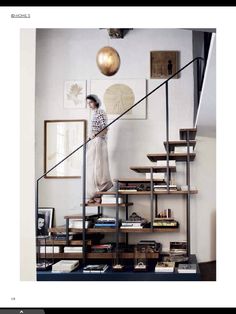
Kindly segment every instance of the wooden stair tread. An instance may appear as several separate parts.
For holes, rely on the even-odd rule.
[[[187,153],[170,153],[169,156],[169,160],[183,161],[187,161]],[[158,160],[166,160],[167,156],[167,154],[166,153],[162,153],[160,154],[147,154],[147,156],[149,159],[149,160],[154,162]],[[195,159],[196,155],[196,153],[189,153],[190,161],[193,161]]]
[[[163,166],[155,166],[149,165],[151,166],[136,166],[130,167],[130,169],[139,173],[147,173],[151,171],[151,167],[153,170],[153,172],[165,172],[167,171],[167,167]],[[176,172],[176,167],[174,166],[170,166],[169,169],[170,171],[175,172]]]
[[[187,141],[185,140],[179,140],[175,141],[169,141],[169,147],[184,147],[186,146],[187,148]],[[190,140],[189,142],[189,146],[192,146],[194,148],[196,144],[196,140]],[[163,142],[166,149],[167,143],[166,141],[165,141]]]
[[[177,140],[173,141],[169,141],[169,144],[177,146],[187,146],[187,140]],[[190,146],[194,146],[196,144],[196,140],[190,140],[189,143]],[[166,141],[162,142],[166,144],[167,143]]]
[[[189,130],[189,140],[194,140],[196,136],[197,130],[197,128],[181,128],[180,130],[179,128],[179,133],[181,141],[182,140],[186,140],[187,138],[187,133]]]
[[[158,228],[156,227],[152,229],[150,228],[129,228],[123,229],[125,228],[120,229],[119,227],[119,232],[122,233],[146,233],[165,232],[174,232],[177,230],[179,230],[179,227],[173,228]],[[101,233],[116,233],[116,227],[95,227],[93,228],[87,228],[86,230],[86,234]],[[66,229],[65,227],[58,226],[60,227],[56,227],[50,228],[51,233],[52,232],[58,232],[58,230],[63,230],[65,233]],[[73,232],[82,233],[83,231],[83,229],[79,228],[69,228],[69,232]]]
[[[124,183],[140,182],[140,183],[144,182],[148,182],[152,181],[150,179],[142,178],[121,178],[119,179],[115,179],[112,181],[116,182],[118,181]],[[153,182],[162,182],[165,180],[157,179],[153,179]]]
[[[40,240],[39,243],[41,246],[48,245],[65,245],[66,247],[66,240],[48,239],[47,238],[46,242],[42,239],[38,239]],[[67,245],[74,246],[79,246],[83,245],[83,240],[69,240],[69,244]],[[86,240],[86,245],[91,245],[92,243],[92,241],[90,240]]]
[[[118,193],[120,194],[118,195],[149,195],[152,193],[149,191],[123,191]],[[174,194],[184,195],[188,193],[188,191],[169,191],[169,193],[166,191],[153,191],[154,195],[165,194]],[[109,192],[97,192],[97,194],[103,195],[114,195],[117,193],[113,191],[111,192],[107,191]],[[191,189],[190,194],[197,194],[198,192],[198,190],[192,190]]]
[[[184,132],[189,131],[196,132],[197,130],[197,128],[183,128],[179,129],[180,132]]]
[[[86,202],[85,206],[87,207],[91,207],[95,206],[95,207],[99,206],[104,207],[116,207],[116,203],[105,203],[107,204],[101,203],[91,203],[87,204]],[[134,204],[130,202],[127,203],[119,203],[119,206],[124,207],[128,206],[132,206]],[[83,206],[83,204],[80,205]]]

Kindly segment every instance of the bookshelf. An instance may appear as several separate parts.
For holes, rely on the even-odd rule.
[[[98,216],[103,216],[103,208],[115,208],[116,222],[120,221],[120,215],[121,211],[125,211],[125,216],[127,220],[130,212],[129,208],[135,204],[129,201],[129,196],[145,196],[150,204],[150,223],[142,228],[130,228],[121,229],[119,223],[114,227],[102,227],[96,228],[93,226],[86,228],[69,228],[69,223],[70,219],[78,219],[79,215],[65,216],[65,225],[51,228],[49,230],[52,235],[63,231],[67,236],[65,240],[54,240],[50,238],[45,241],[38,244],[47,246],[52,245],[61,247],[62,249],[59,253],[40,253],[38,258],[55,260],[64,259],[80,259],[81,266],[78,270],[68,274],[61,275],[61,280],[92,280],[94,277],[97,280],[200,280],[200,274],[198,266],[196,274],[178,274],[176,269],[172,274],[156,274],[154,270],[156,262],[162,259],[162,254],[161,249],[155,252],[147,253],[146,257],[148,261],[148,271],[144,274],[132,271],[135,255],[134,251],[126,251],[125,247],[130,248],[129,239],[129,234],[143,234],[144,238],[146,234],[171,233],[179,232],[179,226],[174,228],[166,227],[158,228],[153,226],[153,222],[158,213],[157,207],[158,198],[164,196],[168,197],[177,196],[182,196],[186,201],[186,224],[187,254],[189,259],[189,263],[197,263],[196,256],[191,254],[190,235],[190,198],[199,192],[195,189],[190,191],[190,162],[195,161],[196,153],[189,153],[189,146],[195,148],[196,143],[195,139],[196,129],[180,129],[180,141],[170,141],[169,146],[164,142],[165,149],[169,148],[169,153],[159,154],[147,154],[148,159],[152,162],[160,160],[173,160],[186,163],[186,180],[187,190],[168,190],[154,191],[154,186],[159,180],[153,178],[153,173],[165,172],[169,171],[169,179],[172,172],[177,172],[177,165],[168,167],[152,165],[144,166],[133,166],[129,168],[138,173],[150,173],[150,179],[140,178],[119,178],[115,180],[116,186],[116,191],[99,192],[100,195],[110,195],[116,198],[116,203],[101,203],[85,204],[85,207],[97,207],[97,212]],[[126,271],[118,273],[112,272],[112,267],[107,271],[100,275],[94,274],[84,274],[81,270],[83,265],[90,263],[108,263],[111,267],[113,260],[118,257],[126,263]],[[103,252],[97,253],[91,252],[91,247],[94,239],[101,237],[106,234],[111,234],[115,237],[113,252]],[[126,191],[121,187],[130,184],[146,184],[150,186],[150,190]],[[38,272],[38,280],[59,280],[61,274],[52,274],[48,271],[44,272]],[[83,246],[83,251],[79,253],[66,253],[62,252],[65,246],[78,246]],[[174,153],[174,148],[179,146],[187,147],[187,153]],[[71,232],[77,235],[83,235],[80,240],[69,240],[68,236]],[[118,199],[121,195],[124,199],[124,202],[118,204]],[[121,236],[126,239],[122,242],[122,250],[120,250]],[[88,237],[93,235],[93,239]]]

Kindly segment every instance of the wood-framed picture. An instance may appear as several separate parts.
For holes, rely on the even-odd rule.
[[[38,215],[37,220],[38,218],[37,225],[37,237],[41,237],[50,236],[49,228],[51,228],[53,224],[54,207],[39,207],[38,210]]]
[[[151,51],[150,54],[150,77],[154,79],[167,79],[179,70],[179,51]],[[173,77],[175,79],[179,78],[179,74],[178,74]]]
[[[86,136],[86,120],[44,120],[44,169],[45,173],[55,166],[59,162],[65,158],[85,142]],[[45,175],[45,178],[80,178],[82,174],[83,149],[80,149],[79,151],[72,155],[54,169]]]

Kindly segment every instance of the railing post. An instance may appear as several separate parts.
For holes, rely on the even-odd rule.
[[[35,231],[36,255],[36,263],[40,261],[40,245],[39,241],[37,237],[38,223],[38,212],[39,202],[38,198],[39,194],[39,180],[36,181],[35,199]],[[44,259],[45,263],[46,263],[46,258]],[[45,251],[46,253],[46,249],[45,247]]]
[[[35,223],[35,237],[37,238],[38,222],[38,208],[39,202],[38,198],[39,194],[39,180],[37,180],[36,183],[36,193],[35,198],[36,196],[35,207],[35,220],[36,218]]]
[[[118,261],[119,257],[119,188],[120,186],[119,181],[117,178],[116,185],[116,261]]]
[[[150,196],[151,204],[150,209],[151,207],[151,214],[150,216],[151,220],[151,230],[153,233],[153,209],[154,193],[154,189],[153,174],[153,167],[151,167],[150,170],[150,180],[151,178],[150,187]]]
[[[168,83],[167,81],[165,86],[166,96],[166,142],[167,158],[166,157],[167,165],[167,191],[169,194],[169,180],[170,176],[169,165],[169,108],[168,91]]]
[[[187,130],[187,138],[186,136],[187,142],[187,161],[186,165],[187,169],[186,174],[186,181],[188,189],[187,192],[187,256],[190,257],[191,251],[191,243],[190,224],[190,192],[191,188],[190,183],[191,185],[190,178],[190,147],[189,143],[190,139],[189,130]]]
[[[83,264],[85,264],[86,258],[86,238],[85,225],[86,203],[86,152],[87,144],[86,142],[83,148],[83,174],[82,191],[82,208],[83,226],[83,231],[82,235],[83,243]]]

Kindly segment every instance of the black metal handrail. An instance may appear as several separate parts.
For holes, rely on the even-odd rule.
[[[113,120],[97,133],[96,133],[95,137],[100,134],[100,133],[106,129],[111,125],[118,120],[124,115],[136,106],[145,99],[147,98],[158,89],[162,86],[168,83],[168,81],[172,79],[174,77],[191,64],[197,60],[205,61],[204,60],[202,57],[196,57],[191,61],[175,73],[162,83],[159,85],[145,96],[142,98],[132,106],[121,114],[116,118]],[[56,164],[41,176],[36,180],[39,181],[46,175],[67,159],[77,151],[87,144],[93,139],[90,138],[82,144],[68,155],[66,157]]]
[[[159,88],[164,85],[166,86],[166,139],[167,161],[167,190],[169,193],[169,120],[168,88],[168,82],[174,77],[181,72],[190,65],[196,61],[197,61],[197,69],[199,69],[200,61],[204,62],[204,58],[200,57],[196,57],[175,73],[163,82],[142,98],[128,109],[121,114],[113,120],[97,133],[95,134],[94,138],[96,137],[102,132],[118,120],[124,115],[139,104],[141,102],[155,92]],[[90,138],[87,140],[77,148],[59,162],[52,167],[42,175],[36,180],[36,217],[36,237],[37,235],[38,199],[38,185],[40,180],[46,175],[67,159],[76,152],[83,147],[84,148],[83,161],[83,214],[83,218],[85,218],[85,198],[86,190],[85,192],[86,186],[86,171],[85,167],[86,163],[86,146],[93,138]],[[83,219],[83,252],[85,252],[85,219]],[[198,87],[199,88],[201,80],[199,70],[197,72],[197,82],[199,82]],[[198,100],[199,98],[200,92],[198,89]]]

